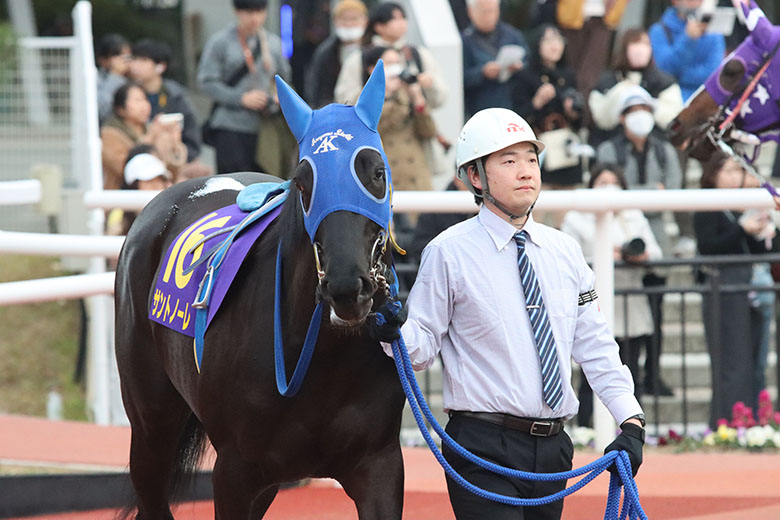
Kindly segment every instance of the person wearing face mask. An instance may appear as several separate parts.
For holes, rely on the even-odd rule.
[[[364,74],[367,80],[380,57],[384,62],[386,94],[381,117],[377,129],[381,137],[391,171],[394,190],[432,190],[432,175],[425,158],[424,143],[436,135],[436,128],[431,118],[426,100],[419,82],[407,83],[402,76],[404,69],[403,58],[396,49],[385,47],[370,47],[363,50]],[[406,224],[402,218],[401,227]]]
[[[676,189],[680,187],[681,170],[676,150],[660,131],[654,131],[655,127],[654,113],[656,102],[644,88],[634,85],[626,89],[619,102],[617,112],[622,131],[614,137],[604,142],[597,148],[596,159],[600,162],[618,163],[624,170],[627,184],[630,189]],[[671,249],[668,237],[664,230],[663,214],[654,212],[646,214],[665,255],[670,253]]]
[[[657,260],[662,257],[662,253],[648,221],[640,209],[628,209],[617,212],[611,224],[608,237],[613,245],[615,262],[625,262],[630,267],[614,269],[615,287],[622,289],[642,289],[644,269],[636,268],[649,260]],[[639,362],[640,353],[644,348],[649,352],[650,342],[654,333],[654,326],[649,301],[642,295],[636,294],[618,298],[614,306],[614,324],[613,333],[619,346],[621,360],[631,371],[634,382],[634,393],[639,401],[643,391]],[[590,212],[568,211],[565,216],[560,230],[578,240],[587,261],[593,261],[593,246],[597,240],[595,215]],[[618,191],[629,188],[618,164],[597,163],[592,166],[588,188],[604,191]],[[585,377],[581,377],[578,395],[580,406],[577,419],[579,426],[589,426],[592,415],[592,390]]]
[[[402,55],[404,67],[410,78],[415,78],[422,88],[430,108],[437,108],[444,103],[448,89],[437,63],[428,49],[421,46],[410,45],[407,40],[408,23],[404,9],[398,2],[383,2],[374,4],[369,12],[367,29],[361,41],[364,47],[377,46],[394,48]],[[334,98],[337,103],[355,103],[363,87],[364,60],[358,53],[345,58],[336,83]]]
[[[342,0],[337,3],[332,12],[333,28],[333,33],[318,46],[315,50],[308,68],[305,84],[304,96],[311,106],[315,108],[324,106],[334,101],[334,92],[337,80],[343,64],[349,56],[360,49],[361,43],[368,21],[366,6],[359,0]]]
[[[619,115],[611,108],[617,105],[626,89],[632,85],[640,85],[657,101],[654,115],[656,126],[665,129],[682,108],[682,100],[680,88],[672,76],[662,71],[657,67],[653,58],[651,43],[646,31],[641,28],[632,28],[626,30],[621,37],[611,69],[605,71],[587,98],[593,123],[589,137],[590,144],[596,146],[619,133]]]
[[[701,9],[703,0],[672,0],[671,5],[663,14],[660,20],[652,25],[648,32],[652,45],[654,55],[659,68],[672,75],[680,86],[683,101],[687,100],[691,95],[719,65],[725,55],[725,40],[723,34],[707,33],[707,22],[703,21]]]

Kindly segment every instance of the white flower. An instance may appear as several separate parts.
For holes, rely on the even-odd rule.
[[[772,437],[772,442],[775,448],[780,448],[780,431],[775,431]]]
[[[775,431],[770,427],[755,426],[747,429],[745,436],[745,444],[749,447],[764,447],[770,439],[772,439]]]

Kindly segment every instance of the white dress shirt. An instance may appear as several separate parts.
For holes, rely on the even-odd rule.
[[[583,258],[579,245],[567,235],[529,219],[524,228],[528,234],[526,250],[537,276],[555,339],[563,386],[564,397],[559,409],[551,410],[543,400],[540,363],[520,281],[517,248],[514,240],[515,228],[483,206],[477,216],[451,227],[432,240],[423,252],[418,276],[407,300],[409,316],[401,331],[416,371],[429,367],[440,352],[443,360],[443,394],[445,410],[500,412],[522,417],[547,418],[570,418],[578,412],[579,404],[571,384],[571,358],[581,365],[593,389],[619,424],[642,410],[634,396],[631,373],[620,361],[617,346],[595,301],[578,307],[579,294],[593,289],[595,277]],[[386,352],[391,355],[390,345],[383,344]]]

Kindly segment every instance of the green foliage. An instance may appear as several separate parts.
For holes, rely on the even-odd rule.
[[[72,380],[78,348],[80,321],[78,302],[73,300],[55,302],[0,307],[0,411],[14,414],[46,416],[46,397],[52,385],[58,385],[64,401],[64,418],[72,420],[86,420],[85,390]],[[0,282],[51,277],[63,274],[54,260],[47,258],[1,255],[0,260]]]

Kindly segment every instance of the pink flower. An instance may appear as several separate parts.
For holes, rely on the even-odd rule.
[[[767,405],[771,406],[772,404],[770,395],[767,389],[764,389],[759,392],[758,397],[759,407],[764,406],[762,405]]]
[[[727,419],[723,418],[722,418],[718,420],[716,424],[718,427],[723,426],[728,426],[729,422]],[[779,418],[780,418],[780,411],[777,415],[776,419]]]
[[[776,425],[780,425],[780,411],[773,413],[773,421]]]

